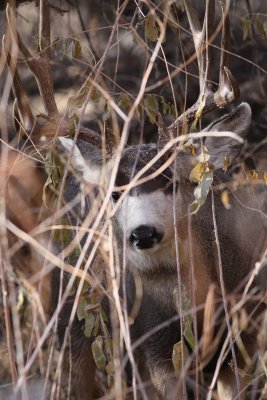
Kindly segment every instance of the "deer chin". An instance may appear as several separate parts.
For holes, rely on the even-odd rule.
[[[148,247],[139,247],[138,244],[136,245],[131,246],[133,250],[139,253],[140,254],[144,253],[147,254],[153,254],[159,250],[161,246],[159,243],[154,243],[152,246]]]

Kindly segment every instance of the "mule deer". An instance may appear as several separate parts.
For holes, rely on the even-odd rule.
[[[204,98],[204,113],[233,102],[239,95],[238,86],[230,73],[228,52],[222,51],[219,86],[215,94],[208,85],[210,74],[209,47],[204,45],[209,37],[213,10],[213,2],[206,2],[206,12],[202,30],[192,4],[189,0],[185,5],[198,57],[200,95],[198,101],[172,124],[169,128],[160,130],[159,148],[154,144],[131,146],[122,152],[116,176],[116,185],[120,188],[112,193],[112,198],[117,210],[114,214],[113,225],[118,244],[121,263],[123,258],[126,266],[125,300],[129,313],[136,300],[135,285],[133,275],[138,271],[142,284],[142,294],[137,315],[131,329],[131,343],[142,343],[136,350],[136,358],[143,361],[159,396],[163,398],[177,398],[177,390],[171,358],[173,345],[182,339],[183,330],[177,318],[177,308],[174,303],[173,293],[177,285],[188,293],[195,313],[194,335],[199,338],[203,330],[203,345],[196,352],[196,362],[201,364],[198,353],[205,358],[204,364],[215,359],[219,399],[231,399],[241,397],[246,383],[239,375],[239,369],[245,369],[242,351],[238,350],[242,343],[248,354],[253,355],[254,347],[250,342],[256,334],[248,335],[253,326],[248,326],[245,332],[235,338],[231,329],[230,304],[236,296],[240,296],[249,276],[266,245],[265,218],[261,211],[264,206],[265,191],[257,187],[256,193],[247,185],[236,190],[231,181],[231,173],[224,173],[226,159],[237,158],[241,148],[240,139],[209,134],[209,132],[234,132],[243,139],[250,125],[251,113],[249,105],[242,103],[231,113],[214,122],[202,133],[203,143],[208,150],[209,162],[214,173],[212,188],[204,204],[196,213],[191,214],[189,205],[194,203],[194,189],[196,185],[191,175],[201,148],[199,141],[193,148],[196,155],[190,154],[190,146],[171,147],[170,139],[183,131],[185,125],[194,119]],[[102,154],[95,145],[78,140],[77,147],[68,139],[61,138],[61,145],[73,153],[73,164],[82,174],[85,181],[96,183],[101,181]],[[229,19],[224,15],[222,46],[229,47]],[[223,192],[229,196],[229,204],[223,205],[221,198]],[[81,376],[80,381],[89,392],[87,376]],[[107,177],[112,169],[113,157],[106,165]],[[228,331],[224,350],[222,335],[223,330]],[[172,148],[173,152],[168,162],[167,150]],[[217,355],[213,350],[207,351],[216,342]],[[228,364],[232,356],[233,370]],[[249,306],[246,312],[252,312],[253,307]],[[223,351],[219,357],[220,345]],[[208,312],[209,306],[213,312]]]
[[[132,344],[156,328],[156,332],[144,341],[138,350],[149,369],[152,381],[156,388],[163,398],[177,398],[176,392],[171,388],[174,384],[173,369],[171,359],[173,345],[181,339],[181,332],[178,321],[171,321],[177,314],[174,299],[174,291],[177,286],[184,286],[196,311],[197,333],[200,337],[206,323],[211,323],[210,330],[216,321],[205,321],[203,308],[212,285],[216,286],[217,308],[233,296],[239,294],[266,245],[265,216],[261,213],[267,192],[262,187],[255,192],[248,184],[236,190],[231,187],[231,173],[223,173],[226,156],[236,158],[243,144],[231,137],[208,135],[203,141],[210,156],[209,161],[214,169],[214,183],[205,203],[195,214],[191,214],[189,205],[194,202],[194,189],[196,185],[190,178],[190,171],[197,162],[196,158],[200,151],[200,146],[193,144],[196,154],[193,156],[186,145],[177,147],[175,161],[167,165],[164,157],[157,159],[158,149],[154,144],[131,146],[122,153],[116,179],[116,186],[126,189],[127,195],[118,189],[112,194],[113,204],[120,203],[114,217],[113,224],[118,243],[121,260],[125,242],[126,266],[127,271],[126,284],[126,301],[130,311],[136,298],[134,281],[132,275],[138,271],[142,284],[142,295],[140,308],[131,330]],[[208,134],[211,130],[217,132],[231,131],[243,138],[250,125],[251,113],[249,105],[242,102],[235,110],[210,126],[203,134]],[[99,164],[95,163],[91,155],[97,151],[89,145],[78,141],[78,147],[83,148],[84,155],[76,148],[73,162],[84,174],[84,179],[92,181],[93,175],[99,183],[100,176],[96,173]],[[224,399],[234,399],[238,394],[235,374],[228,365],[229,356],[221,368],[218,380],[219,398]],[[223,191],[227,190],[230,196],[228,209],[222,204],[221,196]],[[72,143],[71,139],[60,138],[61,142],[66,149],[71,149]],[[236,355],[238,368],[245,368],[245,363],[238,351]],[[145,181],[131,187],[134,177],[140,176],[140,170]],[[254,346],[244,344],[248,353],[253,356]],[[251,338],[245,334],[241,335],[244,343],[249,342]],[[162,324],[167,326],[157,330]],[[88,169],[94,172],[88,175]],[[227,313],[229,305],[223,311]],[[231,345],[233,352],[233,339]]]
[[[202,142],[198,140],[176,147],[182,141],[178,135],[185,132],[189,124],[202,113],[231,104],[239,95],[238,87],[229,70],[229,22],[224,9],[223,18],[222,51],[218,89],[215,93],[209,88],[210,73],[209,44],[214,1],[206,1],[206,13],[202,29],[190,0],[185,5],[194,42],[198,62],[200,94],[197,102],[166,129],[160,128],[159,148],[156,144],[130,146],[106,161],[101,150],[101,138],[84,127],[80,129],[77,145],[71,139],[61,138],[61,146],[72,153],[72,163],[84,182],[100,184],[104,162],[107,180],[116,173],[116,189],[112,195],[114,207],[113,227],[117,241],[120,262],[126,271],[122,278],[122,293],[129,312],[135,307],[134,321],[131,327],[131,342],[135,348],[134,355],[138,365],[137,371],[132,358],[133,374],[147,368],[158,397],[168,399],[177,398],[187,367],[176,378],[171,360],[173,345],[183,339],[184,313],[182,302],[184,292],[190,297],[193,316],[194,335],[199,344],[191,352],[196,371],[196,383],[193,379],[186,383],[197,392],[201,382],[197,372],[214,360],[219,399],[234,399],[246,385],[238,375],[239,368],[245,369],[244,352],[253,357],[255,350],[255,326],[247,326],[234,331],[235,313],[230,306],[238,298],[237,312],[246,300],[251,281],[247,281],[265,246],[264,190],[259,187],[255,192],[247,185],[237,188],[233,185],[231,172],[223,173],[227,165],[227,159],[236,158],[241,148],[241,143],[250,125],[251,113],[249,105],[243,103],[201,132]],[[18,47],[37,79],[48,118],[40,124],[28,106],[25,93],[21,97],[21,86],[10,55],[6,49],[7,60],[14,75],[14,91],[18,101],[22,124],[34,139],[43,135],[51,137],[67,135],[69,128],[68,122],[62,121],[55,102],[49,60],[49,25],[44,17],[48,11],[48,3],[44,1],[40,25],[41,37],[45,37],[46,41],[40,41],[41,52],[39,58],[31,57],[18,35]],[[90,351],[90,341],[84,336],[80,325],[74,325],[72,331],[73,371],[78,375],[76,384],[80,399],[92,398],[92,376],[94,372],[94,365]],[[58,332],[64,337],[72,305],[68,304],[61,314]],[[202,159],[203,172],[197,180],[191,172],[198,164],[203,148],[205,154]],[[202,183],[207,196],[204,203],[205,194],[196,199],[196,181]],[[70,184],[66,196],[74,196],[79,190],[79,184]],[[228,193],[229,199],[223,206],[221,198],[223,191]],[[254,302],[244,309],[253,316]],[[178,309],[173,294],[178,287]],[[9,14],[10,31],[14,34],[12,19]],[[195,204],[199,208],[192,213],[191,204]],[[224,131],[237,133],[234,137]],[[233,370],[228,363],[233,359]],[[120,156],[119,166],[114,162]],[[256,307],[255,316],[260,314]],[[244,294],[242,289],[247,282]],[[205,378],[203,383],[210,384]],[[81,140],[82,133],[86,141]],[[207,391],[204,385],[204,397]]]

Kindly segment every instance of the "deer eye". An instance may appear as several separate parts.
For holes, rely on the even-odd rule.
[[[112,192],[112,196],[111,196],[113,201],[116,202],[119,200],[121,193],[119,192]]]

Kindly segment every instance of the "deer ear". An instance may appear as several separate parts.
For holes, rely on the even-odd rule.
[[[230,113],[225,115],[220,119],[216,121],[207,127],[204,131],[225,132],[232,132],[237,134],[243,139],[246,135],[251,123],[251,110],[250,106],[246,103],[241,103],[234,111]],[[214,165],[215,169],[219,169],[224,167],[225,157],[229,157],[233,158],[237,157],[241,150],[242,146],[241,142],[231,137],[222,136],[220,137],[207,137],[204,142],[204,143],[207,148],[210,155],[210,162]]]
[[[84,156],[75,142],[72,139],[64,137],[59,137],[59,141],[62,148],[64,152],[70,155],[71,153],[71,165],[77,173],[81,173],[84,180],[85,181],[92,184],[99,185],[101,180],[101,164],[100,153],[95,147],[86,149],[90,153],[86,158],[86,151]],[[85,144],[87,147],[90,146],[85,141]],[[92,160],[96,162],[92,162]]]

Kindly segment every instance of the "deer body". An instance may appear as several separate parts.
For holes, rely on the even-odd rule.
[[[241,294],[249,274],[264,249],[266,236],[265,217],[261,211],[264,205],[265,191],[260,187],[255,194],[248,185],[231,193],[231,176],[222,172],[225,155],[236,157],[241,147],[233,138],[221,137],[209,137],[204,140],[215,170],[213,188],[202,207],[193,215],[190,211],[190,205],[194,200],[194,189],[196,184],[189,180],[190,173],[197,160],[186,148],[179,149],[175,162],[166,168],[156,177],[131,188],[119,206],[113,220],[113,224],[121,261],[126,253],[126,281],[124,293],[126,297],[129,315],[136,300],[140,303],[131,331],[132,345],[138,340],[142,341],[135,351],[137,363],[140,354],[143,363],[148,368],[152,382],[159,396],[164,399],[177,398],[179,380],[175,376],[171,359],[173,346],[181,339],[181,331],[177,309],[174,298],[175,288],[184,289],[189,295],[196,319],[197,338],[201,337],[204,321],[204,307],[211,284],[215,285],[218,293],[215,310],[220,308],[219,323],[214,316],[212,324],[214,331],[225,321],[225,312],[222,305],[222,296]],[[137,173],[156,156],[158,151],[156,145],[129,146],[122,154],[117,174],[116,183],[118,187],[129,184]],[[246,104],[241,104],[234,112],[225,116],[211,127],[216,131],[232,131],[243,136],[250,125],[250,107]],[[218,381],[219,396],[221,400],[234,399],[237,395],[239,386],[235,381],[234,373],[225,362],[222,366]],[[228,189],[230,195],[229,210],[221,202],[221,190],[215,189],[219,184]],[[164,160],[160,159],[144,174],[149,175],[163,166]],[[138,296],[134,277],[137,273],[142,284],[142,294]],[[96,166],[87,154],[87,168],[95,170]],[[121,193],[115,192],[113,196],[114,207],[120,199]],[[245,368],[245,363],[237,353],[238,368]],[[246,350],[253,356],[253,345]],[[81,171],[85,171],[80,162],[76,162]],[[62,144],[67,147],[65,139]]]

